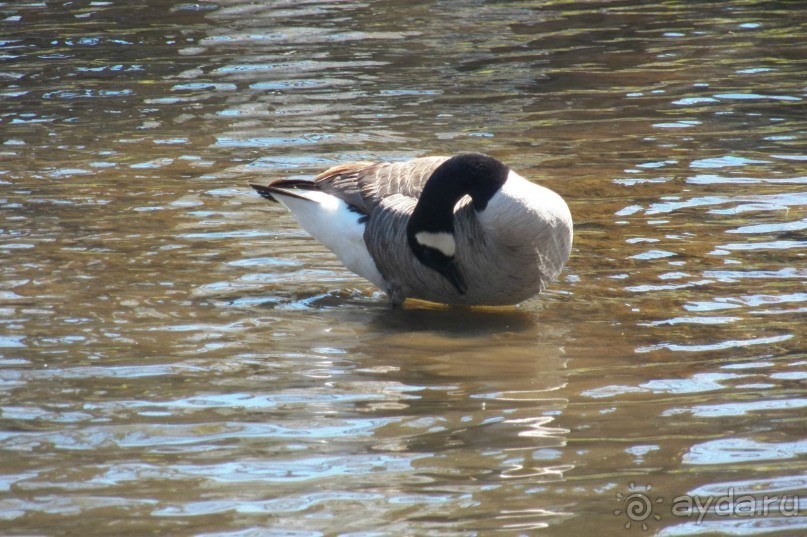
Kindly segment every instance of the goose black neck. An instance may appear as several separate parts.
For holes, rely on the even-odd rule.
[[[473,206],[476,211],[484,210],[490,200],[506,181],[509,173],[509,168],[495,158],[480,153],[463,153],[450,158],[440,165],[432,174],[425,184],[419,200],[409,220],[408,233],[411,236],[421,231],[438,232],[453,232],[453,211],[457,202],[466,194],[471,197]]]

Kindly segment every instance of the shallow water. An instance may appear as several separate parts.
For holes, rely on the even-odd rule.
[[[807,162],[805,123],[807,22],[799,3],[551,2],[153,2],[134,7],[107,2],[0,2],[0,533],[12,535],[594,535],[661,534],[803,535],[807,530],[807,445],[805,423],[807,364]],[[573,255],[561,279],[546,293],[515,308],[459,309],[412,303],[399,312],[304,233],[283,210],[269,205],[246,187],[247,180],[310,176],[337,162],[447,154],[465,150],[485,151],[566,197],[577,223]]]

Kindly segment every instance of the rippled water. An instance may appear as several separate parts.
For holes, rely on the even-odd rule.
[[[0,3],[0,531],[8,535],[616,535],[803,534],[807,531],[807,344],[807,150],[805,127],[807,15],[798,2],[473,2],[145,2],[135,6],[112,2],[22,2]],[[247,180],[310,176],[337,162],[453,153],[484,150],[566,197],[576,220],[575,249],[564,276],[549,292],[512,309],[448,309],[415,302],[399,312],[303,233],[283,210],[265,203],[246,187]],[[733,503],[733,514],[714,506],[731,495],[751,497],[759,510]],[[697,499],[709,512],[676,509],[683,498]],[[762,511],[764,496],[779,499]]]

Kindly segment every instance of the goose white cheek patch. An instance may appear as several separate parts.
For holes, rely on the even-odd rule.
[[[437,250],[447,257],[454,257],[456,250],[456,244],[452,233],[446,232],[431,232],[423,231],[415,234],[415,238],[419,244],[436,249]]]

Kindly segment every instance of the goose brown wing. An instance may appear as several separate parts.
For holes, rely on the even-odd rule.
[[[330,168],[315,178],[316,185],[320,190],[340,198],[366,214],[370,214],[387,198],[398,195],[417,200],[426,181],[432,173],[448,157],[425,157],[403,162],[392,162],[374,163],[362,162],[345,164]]]
[[[371,162],[355,162],[351,163],[342,164],[332,167],[315,177],[314,182],[316,188],[324,192],[337,197],[343,200],[363,213],[367,214],[368,210],[367,206],[363,199],[360,189],[359,177],[368,169],[376,165]]]
[[[361,192],[367,203],[373,206],[380,204],[383,200],[392,196],[399,195],[416,200],[420,197],[424,185],[434,171],[448,157],[424,157],[403,162],[381,163],[367,170],[367,173],[362,175],[360,179]]]

